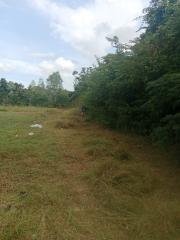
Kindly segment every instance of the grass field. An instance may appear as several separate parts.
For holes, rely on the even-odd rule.
[[[180,240],[180,183],[179,179],[180,167],[176,161],[178,157],[175,153],[169,153],[152,146],[142,138],[135,136],[129,136],[113,132],[82,120],[75,109],[66,110],[35,108],[22,108],[0,107],[0,240]],[[30,124],[39,123],[43,125],[43,129],[31,129]],[[35,134],[29,137],[30,132]]]

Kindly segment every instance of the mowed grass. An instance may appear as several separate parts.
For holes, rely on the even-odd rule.
[[[67,110],[38,108],[0,107],[0,114],[0,240],[102,240],[180,240],[180,194],[179,173],[180,167],[177,161],[178,156],[169,152],[150,145],[146,140],[136,136],[129,136],[113,132],[81,119],[77,110],[73,109]],[[29,126],[34,123],[39,123],[43,125],[43,129],[33,129]],[[33,132],[34,136],[29,136],[29,132]]]

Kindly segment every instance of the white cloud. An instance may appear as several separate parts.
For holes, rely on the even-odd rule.
[[[46,76],[56,71],[57,70],[55,64],[51,62],[47,61],[41,61],[43,62],[39,63],[37,67],[40,72],[40,75],[44,76],[44,75]]]
[[[44,59],[42,58],[48,59],[55,58],[55,54],[54,53],[50,53],[36,52],[30,52],[29,55],[29,57],[34,58],[40,59],[38,58]]]
[[[80,53],[85,57],[91,60],[96,55],[100,56],[105,54],[109,48],[109,44],[104,37],[109,36],[118,35],[121,42],[127,42],[137,36],[136,29],[137,31],[137,23],[133,20],[140,15],[141,15],[145,0],[94,0],[93,3],[88,3],[83,7],[78,7],[75,9],[54,0],[29,0],[34,7],[42,12],[49,17],[51,26],[55,34],[62,39],[67,42]]]
[[[58,68],[65,72],[72,72],[74,69],[74,64],[71,60],[67,60],[62,57],[60,57],[56,59],[55,63],[57,67]]]
[[[74,64],[71,60],[64,59],[63,57],[59,57],[53,61],[43,61],[39,63],[37,67],[41,74],[46,76],[50,74],[55,71],[59,71],[62,74],[72,74],[73,70],[75,69],[75,65]]]
[[[7,73],[14,72],[22,74],[26,74],[35,76],[40,77],[46,78],[52,73],[56,71],[59,71],[64,81],[64,87],[71,90],[73,89],[73,80],[72,73],[75,69],[75,64],[70,60],[62,58],[64,57],[60,57],[50,61],[46,60],[42,61],[37,64],[30,63],[28,62],[11,59],[0,59],[0,73]]]
[[[11,64],[4,62],[6,63],[1,63],[0,61],[0,72],[10,72],[14,70],[14,68]]]
[[[17,60],[9,59],[0,59],[0,72],[4,73],[15,72],[13,71],[19,72],[25,74],[30,74],[37,73],[37,71],[36,67],[26,62],[21,61]]]
[[[118,35],[121,42],[127,42],[137,36],[136,29],[137,31],[137,24],[134,20],[137,16],[141,15],[141,12],[148,0],[97,0],[91,1],[87,0],[82,6],[78,5],[76,8],[72,7],[70,3],[61,3],[66,1],[56,0],[26,0],[38,11],[44,14],[49,20],[52,31],[54,35],[67,43],[81,54],[76,61],[76,65],[74,61],[59,57],[55,53],[31,52],[27,49],[24,50],[30,59],[29,60],[35,63],[11,59],[0,58],[0,73],[8,73],[10,72],[31,75],[45,78],[54,71],[59,71],[64,79],[64,86],[68,89],[72,89],[73,82],[72,71],[80,67],[80,60],[84,66],[85,65],[94,62],[94,55],[101,56],[107,53],[110,45],[106,40],[106,36]],[[6,6],[8,1],[4,0],[0,0],[0,8]]]

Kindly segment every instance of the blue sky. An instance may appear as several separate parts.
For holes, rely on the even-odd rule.
[[[104,37],[116,35],[119,36],[121,42],[127,42],[137,36],[136,32],[138,23],[133,19],[141,14],[143,8],[148,5],[148,0],[56,0],[0,0],[0,27],[1,31],[0,44],[0,77],[4,77],[8,80],[22,82],[26,87],[33,79],[36,80],[42,78],[46,79],[48,75],[54,71],[60,71],[64,81],[64,88],[73,90],[73,80],[72,73],[74,69],[79,69],[83,66],[91,65],[95,61],[94,55],[101,56],[105,54],[109,51],[110,47]]]

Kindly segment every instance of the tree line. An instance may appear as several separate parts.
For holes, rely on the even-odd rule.
[[[142,24],[140,30],[144,29],[142,34],[129,44],[121,44],[116,36],[112,38],[107,38],[111,43],[115,50],[115,52],[98,59],[96,66],[86,68],[82,68],[81,72],[74,72],[75,78],[75,88],[74,97],[78,98],[88,109],[88,117],[113,128],[131,131],[150,136],[152,140],[158,142],[166,144],[176,144],[180,142],[180,0],[152,0],[148,8],[144,9],[144,13],[141,19]]]
[[[0,104],[3,105],[21,105],[30,106],[55,107],[65,107],[69,105],[71,101],[72,95],[71,91],[64,90],[62,84],[63,82],[59,72],[54,72],[49,76],[45,82],[44,81],[43,79],[39,79],[39,82],[32,81],[30,85],[26,88],[21,84],[15,82],[7,81],[8,80],[2,78],[0,81]]]

